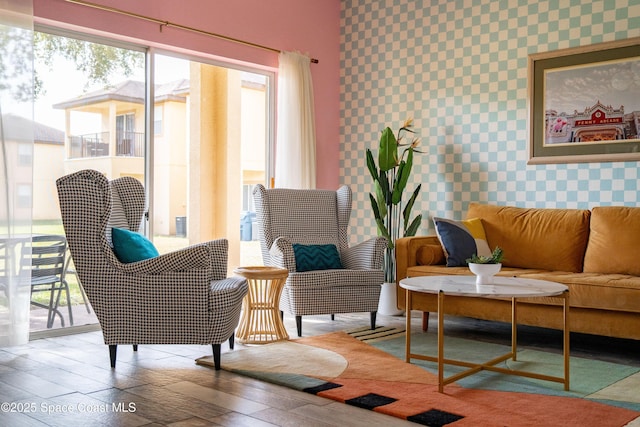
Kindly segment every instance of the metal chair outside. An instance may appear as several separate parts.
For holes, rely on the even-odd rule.
[[[67,247],[66,237],[59,235],[35,235],[23,245],[21,251],[21,268],[31,273],[22,277],[30,277],[31,295],[31,305],[48,309],[47,322],[47,328],[52,328],[56,315],[60,317],[61,327],[65,326],[64,318],[59,309],[60,300],[63,291],[66,295],[69,320],[69,324],[73,326],[73,317],[68,283],[64,278]],[[49,293],[48,304],[43,303],[34,299],[34,294]]]

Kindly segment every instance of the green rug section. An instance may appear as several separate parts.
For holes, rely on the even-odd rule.
[[[457,381],[460,386],[468,388],[530,393],[584,398],[634,410],[640,411],[640,401],[637,401],[637,390],[629,389],[622,395],[627,395],[630,401],[622,400],[612,400],[591,395],[597,394],[611,386],[633,376],[632,387],[638,383],[640,368],[607,362],[570,356],[570,391],[564,391],[562,384],[512,375],[508,375],[487,371],[483,371]],[[452,337],[445,337],[444,353],[446,358],[481,363],[510,352],[510,346]],[[561,353],[554,353],[518,348],[517,361],[508,360],[497,366],[555,376],[563,376],[563,357]],[[411,353],[437,356],[437,335],[428,333],[412,333],[411,338]],[[405,358],[405,337],[398,337],[369,344],[401,359]],[[437,374],[437,363],[413,359],[411,363],[422,367],[430,372]],[[449,365],[445,365],[445,377],[463,371],[467,368]]]
[[[233,370],[231,371],[245,376],[287,387],[300,391],[307,389],[321,386],[328,381],[320,380],[315,378],[293,373],[283,373],[246,370]]]

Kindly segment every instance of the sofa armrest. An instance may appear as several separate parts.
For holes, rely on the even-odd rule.
[[[422,236],[404,237],[396,240],[395,252],[396,262],[396,281],[406,278],[408,268],[417,265],[435,265],[444,264],[445,258],[442,247],[436,235]]]

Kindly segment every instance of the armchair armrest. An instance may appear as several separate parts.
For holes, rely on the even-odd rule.
[[[233,276],[220,280],[216,280],[211,283],[211,307],[219,307],[228,305],[229,298],[240,297],[238,304],[248,291],[247,279],[240,276]],[[240,285],[244,290],[241,296],[238,294],[237,289]]]
[[[225,238],[195,245],[153,258],[133,263],[124,264],[119,262],[113,253],[111,253],[114,270],[108,277],[109,292],[101,293],[99,297],[106,306],[118,306],[122,315],[137,319],[137,313],[152,313],[160,318],[170,318],[169,313],[186,313],[190,316],[200,316],[212,307],[212,299],[224,299],[234,285],[245,280],[240,277],[227,277],[227,258],[228,242]]]
[[[211,279],[216,280],[220,280],[226,278],[227,270],[228,242],[225,238],[194,245],[149,259],[133,263],[124,264],[116,261],[115,265],[116,269],[128,274],[144,274],[153,275],[172,272],[184,272],[192,270],[211,270]]]
[[[277,267],[286,268],[290,272],[295,272],[296,268],[295,255],[291,241],[285,237],[277,237],[274,241],[269,251],[271,257],[272,265]]]
[[[396,260],[396,282],[407,277],[407,268],[418,265],[436,265],[445,263],[444,251],[436,235],[429,236],[417,236],[400,238],[396,240],[395,254]]]
[[[384,256],[384,252],[387,246],[387,240],[383,237],[375,237],[348,248],[341,252],[342,263],[345,268],[350,269],[382,269],[382,265]]]

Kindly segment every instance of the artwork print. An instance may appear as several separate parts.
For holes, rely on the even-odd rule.
[[[603,64],[572,67],[545,71],[545,146],[564,144],[593,144],[638,142],[639,138],[640,112],[640,57],[632,60],[607,62]]]
[[[571,162],[640,160],[640,39],[633,39],[622,42],[531,55],[529,63],[531,128],[530,145],[530,163],[566,163]]]

